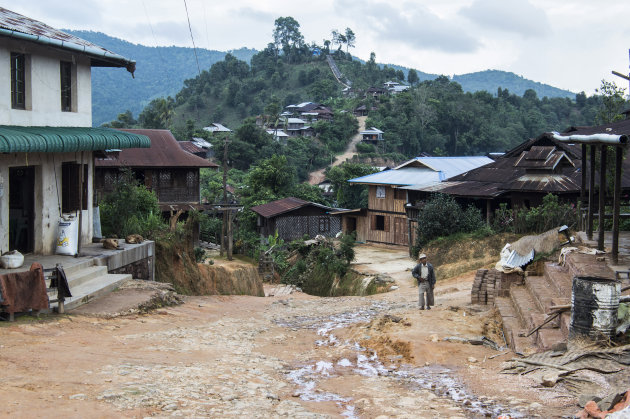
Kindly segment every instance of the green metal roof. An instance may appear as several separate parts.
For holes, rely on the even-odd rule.
[[[147,136],[105,128],[77,127],[48,127],[0,126],[0,152],[8,153],[25,152],[62,152],[91,151],[111,149],[140,148],[149,148],[152,144]]]

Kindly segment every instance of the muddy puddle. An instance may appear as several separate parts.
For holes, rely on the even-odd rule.
[[[319,389],[318,384],[331,378],[353,374],[369,377],[383,377],[383,379],[394,380],[409,389],[430,391],[438,397],[449,401],[463,410],[467,417],[478,418],[497,417],[501,415],[508,415],[512,418],[525,418],[525,414],[494,402],[490,403],[471,393],[461,381],[456,378],[454,371],[443,366],[435,365],[424,367],[417,367],[405,364],[398,365],[380,359],[377,353],[373,350],[362,347],[358,342],[351,340],[342,340],[333,334],[334,330],[361,323],[368,323],[376,317],[390,312],[391,308],[388,304],[380,302],[371,305],[325,317],[299,317],[275,321],[278,325],[295,330],[302,329],[315,330],[320,338],[316,340],[316,346],[337,348],[335,361],[324,359],[311,361],[305,364],[297,366],[287,374],[287,378],[297,387],[295,394],[305,401],[314,402],[334,402],[339,407],[342,417],[359,418],[359,413],[351,398]]]

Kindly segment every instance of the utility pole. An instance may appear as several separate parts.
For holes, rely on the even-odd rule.
[[[225,207],[227,203],[227,170],[228,148],[228,144],[229,142],[227,134],[224,140],[223,167],[223,195],[222,204],[224,207],[222,213],[222,229],[220,243],[220,256],[223,257],[225,249],[225,239],[227,232],[227,223],[228,219],[227,214]]]
[[[612,74],[622,78],[628,81],[629,83],[629,93],[630,91],[630,74],[627,75],[613,70],[612,73]],[[630,57],[630,48],[629,50],[629,59]]]
[[[232,215],[232,210],[227,208],[228,204],[227,195],[227,164],[228,156],[229,134],[226,133],[224,141],[223,166],[223,198],[222,203],[224,207],[222,215],[222,230],[221,239],[220,256],[223,256],[227,247],[227,257],[230,262],[233,258],[233,244]]]

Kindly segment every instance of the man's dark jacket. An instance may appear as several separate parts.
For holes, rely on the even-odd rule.
[[[435,276],[434,269],[431,263],[427,263],[426,265],[428,269],[427,281],[429,282],[431,288],[433,288],[435,284],[436,280]],[[421,267],[422,265],[423,264],[419,263],[413,268],[412,272],[412,276],[419,282],[421,277]]]

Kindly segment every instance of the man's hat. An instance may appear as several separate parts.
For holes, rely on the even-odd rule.
[[[422,259],[427,257],[426,254],[422,253],[418,255],[418,259]]]

